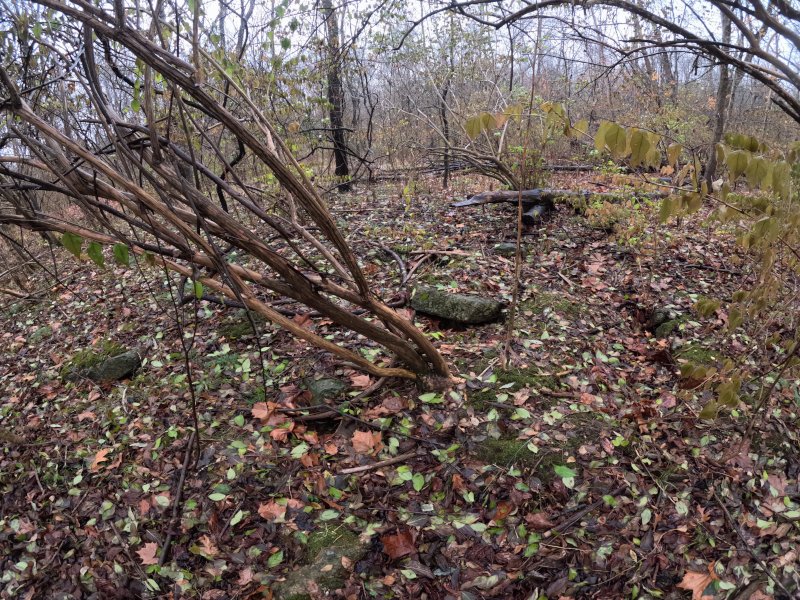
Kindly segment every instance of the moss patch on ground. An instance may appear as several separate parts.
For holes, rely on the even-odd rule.
[[[705,347],[698,343],[691,343],[683,346],[676,351],[676,357],[695,364],[702,365],[711,365],[720,361],[723,357],[720,353]]]
[[[529,312],[535,315],[539,315],[548,309],[567,317],[573,317],[580,314],[581,308],[578,304],[563,296],[564,294],[548,292],[535,292],[533,297],[520,303],[520,312],[523,314]]]

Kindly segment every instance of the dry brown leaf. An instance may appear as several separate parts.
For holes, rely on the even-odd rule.
[[[405,556],[416,553],[416,548],[414,542],[413,533],[409,528],[403,530],[399,530],[397,534],[391,535],[388,534],[381,537],[381,541],[385,552],[392,560]]]
[[[714,596],[708,595],[703,593],[708,586],[714,579],[710,573],[704,573],[687,571],[684,576],[681,582],[677,584],[677,588],[688,590],[692,592],[692,600],[712,600]]]
[[[284,519],[287,508],[278,504],[272,500],[268,502],[261,504],[258,509],[258,514],[263,518],[271,521],[280,522]]]
[[[105,448],[100,450],[96,453],[94,458],[90,466],[90,472],[98,472],[100,468],[100,464],[108,460],[107,457],[111,450],[110,448]]]
[[[555,527],[555,525],[544,512],[540,512],[538,513],[532,513],[525,516],[525,520],[535,531],[547,531]]]
[[[244,567],[240,572],[236,583],[240,586],[245,586],[250,583],[253,579],[253,570],[249,567]]]
[[[370,386],[371,382],[370,376],[366,374],[360,375],[351,375],[350,380],[351,378],[352,385],[357,388],[366,388]]]
[[[371,455],[381,448],[381,432],[360,431],[356,430],[353,434],[351,441],[354,449],[357,453]]]
[[[264,402],[258,402],[253,405],[251,410],[252,416],[256,418],[261,420],[265,420],[269,418],[272,413],[272,411],[268,405]]]
[[[158,550],[158,544],[154,542],[149,542],[136,552],[140,559],[143,565],[154,565],[158,564],[158,559],[155,557]]]
[[[203,553],[207,557],[214,557],[220,552],[214,543],[208,535],[204,535],[199,538],[200,543]]]

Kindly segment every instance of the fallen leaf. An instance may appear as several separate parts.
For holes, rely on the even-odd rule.
[[[370,386],[371,382],[370,376],[366,374],[360,375],[352,375],[350,378],[353,386],[357,388],[366,388]]]
[[[537,513],[532,513],[525,516],[525,521],[534,529],[538,531],[546,531],[552,529],[556,525],[551,521],[550,521],[546,514],[542,512]]]
[[[677,584],[677,588],[688,590],[692,592],[692,600],[709,600],[713,599],[713,595],[704,595],[704,591],[713,580],[711,573],[704,573],[687,571],[684,576],[681,582]]]
[[[140,559],[143,565],[154,565],[158,564],[158,559],[155,557],[158,549],[158,544],[154,542],[145,543],[143,547],[136,552]]]
[[[252,416],[256,418],[261,420],[265,420],[269,418],[272,413],[272,411],[268,405],[264,402],[258,402],[253,405],[251,410]]]
[[[371,455],[373,454],[382,447],[380,432],[360,431],[356,430],[353,434],[351,441],[354,449],[357,453]]]
[[[90,466],[90,472],[98,472],[100,468],[100,463],[107,461],[107,455],[111,452],[111,448],[105,448],[100,450],[96,453],[94,458]]]
[[[237,583],[240,586],[244,586],[250,583],[253,579],[253,571],[250,567],[246,567],[239,572]]]
[[[80,413],[77,415],[77,419],[80,423],[81,422],[87,419],[95,419],[96,416],[94,412],[90,411],[85,411]]]
[[[398,531],[398,533],[393,535],[388,534],[381,537],[381,541],[383,545],[384,551],[390,558],[394,560],[404,556],[416,553],[412,531],[408,529]]]
[[[259,505],[258,514],[263,518],[271,521],[282,522],[286,512],[286,507],[280,505],[276,502],[271,500],[269,502]]]
[[[214,557],[220,552],[214,543],[208,535],[204,535],[200,537],[200,541],[201,547],[203,552],[206,557]]]

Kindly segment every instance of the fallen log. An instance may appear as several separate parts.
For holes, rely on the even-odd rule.
[[[589,198],[613,201],[624,197],[645,198],[654,199],[667,197],[669,192],[647,192],[639,191],[609,192],[598,193],[588,191],[556,189],[533,189],[517,191],[512,190],[500,191],[489,191],[476,194],[467,199],[452,203],[451,206],[457,208],[497,203],[510,203],[515,204],[521,200],[523,211],[523,224],[530,225],[537,222],[547,213],[553,210],[555,200],[562,198],[584,198],[587,202]]]

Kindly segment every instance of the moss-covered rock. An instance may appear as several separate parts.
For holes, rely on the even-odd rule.
[[[88,370],[87,376],[94,381],[115,381],[123,379],[132,375],[141,366],[142,358],[137,350],[131,350],[108,358]]]
[[[514,257],[516,254],[516,244],[513,242],[503,242],[494,246],[493,250],[495,254],[508,257]],[[525,256],[526,252],[524,247],[522,247],[521,252],[523,257]]]
[[[313,533],[309,537],[306,553],[308,563],[288,575],[286,580],[275,585],[273,591],[277,600],[311,600],[316,597],[312,592],[317,589],[326,595],[344,586],[350,570],[342,564],[344,559],[351,564],[361,559],[366,553],[367,545],[359,540],[358,536],[352,532],[341,527],[329,527]]]
[[[126,352],[126,348],[115,342],[110,340],[104,340],[93,347],[80,350],[75,353],[60,369],[60,376],[66,381],[73,381],[83,377],[87,376],[89,371],[100,364],[108,358],[122,354]]]
[[[414,290],[411,301],[411,306],[417,311],[451,321],[466,324],[479,324],[493,321],[499,318],[503,305],[495,300],[478,296],[451,293],[430,287],[419,287]]]
[[[311,393],[315,401],[320,401],[326,399],[337,397],[346,389],[347,385],[342,381],[337,379],[325,378],[316,380],[310,377],[304,380],[305,385]]]

